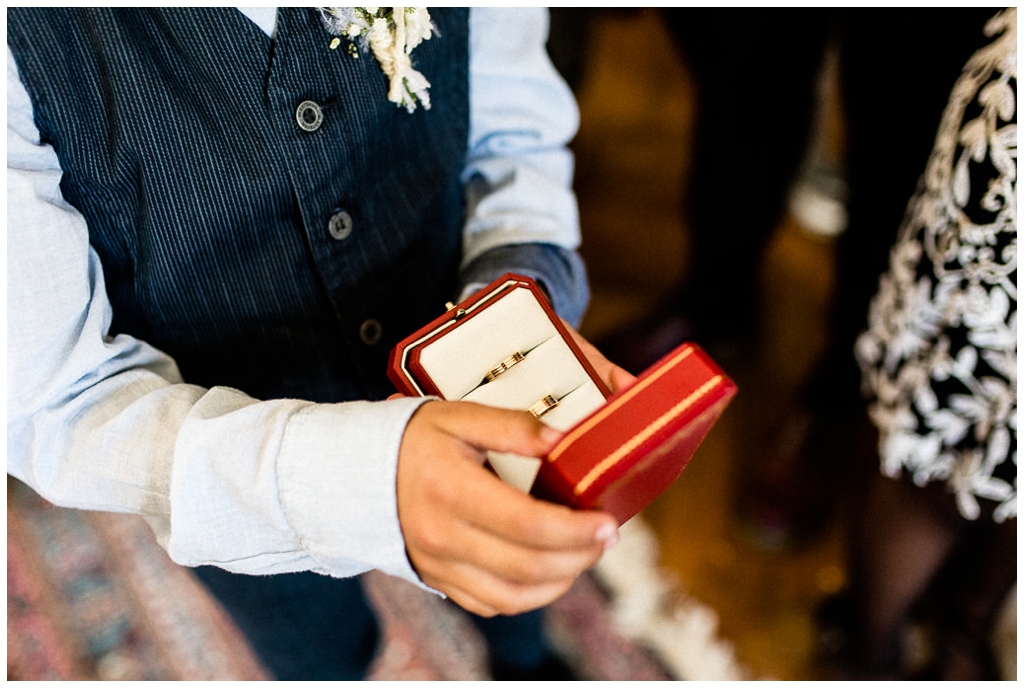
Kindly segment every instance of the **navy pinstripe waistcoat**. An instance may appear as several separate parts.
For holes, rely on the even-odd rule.
[[[440,34],[416,47],[413,63],[431,83],[431,109],[410,113],[387,100],[388,81],[370,52],[353,58],[343,47],[335,49],[314,8],[281,8],[274,41],[237,10],[220,8],[132,9],[8,9],[8,41],[33,104],[42,140],[54,146],[63,170],[62,193],[87,219],[91,243],[101,258],[114,311],[112,331],[142,338],[173,356],[188,383],[235,386],[259,398],[290,397],[327,401],[382,397],[392,391],[385,374],[389,346],[436,315],[455,291],[464,209],[461,181],[468,131],[468,12],[463,8],[431,11]],[[311,132],[297,122],[297,109],[307,100],[319,107],[323,121]]]

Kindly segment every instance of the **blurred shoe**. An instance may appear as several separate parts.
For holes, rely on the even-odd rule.
[[[814,663],[821,679],[833,681],[898,680],[902,678],[901,664],[902,648],[898,641],[870,650],[858,630],[855,602],[848,593],[841,593],[826,599],[819,607],[815,616],[817,631]]]
[[[794,184],[789,200],[789,210],[801,227],[815,235],[831,239],[842,233],[848,225],[847,202],[848,192],[846,183],[841,174],[831,167],[819,164],[811,164]]]
[[[916,646],[907,665],[909,679],[925,681],[981,681],[1016,680],[1015,669],[1012,677],[1003,675],[997,656],[994,633],[987,623],[982,624],[959,616],[956,612],[957,607],[950,601],[957,593],[941,586],[931,588],[925,598],[919,602],[916,612],[915,633]]]

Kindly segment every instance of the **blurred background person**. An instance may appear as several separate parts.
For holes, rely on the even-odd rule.
[[[928,153],[948,92],[973,48],[972,38],[992,13],[989,9],[665,8],[661,15],[694,82],[696,118],[689,178],[681,193],[689,243],[685,275],[675,294],[643,317],[600,339],[602,352],[637,374],[683,340],[697,341],[721,362],[754,362],[762,331],[760,288],[765,250],[789,208],[794,185],[809,174],[820,173],[811,181],[845,208],[845,224],[836,241],[836,288],[829,298],[828,346],[796,401],[765,438],[751,436],[746,459],[737,473],[736,516],[741,530],[766,549],[802,547],[832,520],[838,500],[874,460],[853,346],[906,205]],[[822,71],[829,50],[836,54],[842,126],[841,161],[813,149]],[[581,82],[579,52],[586,49],[584,10],[554,10],[549,51],[571,85]]]
[[[868,417],[854,345],[910,198],[931,151],[948,97],[994,10],[990,8],[833,9],[824,23],[823,55],[812,58],[825,72],[804,88],[821,89],[839,115],[837,173],[846,229],[837,237],[799,242],[801,255],[758,255],[754,263],[770,258],[770,269],[751,282],[755,326],[746,348],[735,335],[720,345],[687,309],[687,298],[714,300],[731,289],[743,250],[759,241],[757,232],[732,220],[753,213],[746,205],[766,180],[748,172],[766,165],[743,156],[761,118],[799,119],[808,99],[788,94],[766,102],[742,99],[757,90],[753,75],[769,73],[768,82],[800,81],[783,70],[772,73],[755,63],[793,54],[786,39],[805,43],[803,55],[810,61],[812,37],[793,38],[783,25],[809,15],[800,10],[764,12],[762,50],[745,52],[738,37],[751,9],[672,10],[610,10],[590,16],[596,31],[587,39],[579,13],[563,25],[607,56],[594,63],[594,78],[576,76],[585,106],[580,154],[606,163],[584,198],[584,249],[609,260],[591,263],[596,291],[604,296],[603,317],[590,320],[604,349],[637,372],[684,336],[705,345],[740,377],[740,403],[726,420],[736,429],[714,457],[736,476],[730,484],[708,483],[676,493],[679,503],[664,503],[650,517],[661,520],[664,549],[689,586],[699,586],[722,612],[731,637],[749,639],[747,650],[774,666],[777,657],[802,646],[802,606],[845,585],[848,566],[827,567],[833,551],[841,561],[847,520],[862,510],[875,511],[876,495],[865,501],[863,489],[878,471],[877,431]],[[743,114],[734,141],[719,142],[722,150],[738,146],[740,163],[706,187],[719,207],[711,228],[697,226],[695,191],[703,174],[698,148],[715,149],[705,141],[709,125],[703,118],[710,97],[729,98]],[[821,153],[813,125],[795,139],[801,161],[782,189],[778,212],[790,216],[772,230],[790,251],[793,235],[806,235],[792,194]],[[819,326],[817,315],[764,301],[784,296],[800,305],[830,299],[825,354],[797,339]],[[661,178],[678,179],[675,162],[661,152],[681,140],[683,217],[662,198]],[[718,69],[718,88],[709,88],[697,55],[685,49],[677,21],[706,42],[720,57],[704,62],[704,70]],[[717,504],[713,516],[697,515],[689,499],[704,506],[733,499],[735,532],[720,535]],[[675,226],[684,237],[679,285],[668,278],[642,277],[671,263],[680,242],[663,239]],[[777,356],[778,344],[813,353],[813,375]],[[880,556],[871,559],[903,590],[910,584],[903,574],[929,570],[916,564],[901,572]],[[727,236],[720,255],[700,254],[701,231]],[[791,403],[789,390],[771,384],[798,368],[801,391]],[[823,286],[821,295],[792,298],[792,286]],[[817,243],[814,259],[828,253],[828,266],[806,259],[808,243]],[[603,198],[618,185],[627,199],[616,206]],[[1008,600],[999,585],[984,585],[990,600]],[[674,35],[681,70],[664,55]],[[792,322],[766,322],[765,313],[793,314]],[[746,56],[742,67],[728,68],[731,50]],[[805,277],[781,274],[779,266],[816,273]],[[651,129],[640,134],[627,128],[630,122]],[[836,624],[827,622],[823,636],[835,635]],[[711,537],[691,533],[692,528],[716,531]],[[687,561],[706,554],[701,565]],[[615,106],[605,104],[621,92]],[[925,537],[917,545],[932,548]],[[631,73],[641,85],[630,86]]]
[[[1000,677],[990,644],[997,617],[1016,582],[1017,388],[1016,239],[1016,10],[999,11],[974,38],[979,46],[951,90],[932,150],[871,305],[867,330],[858,338],[856,352],[870,400],[871,419],[879,431],[880,471],[875,471],[863,506],[855,512],[850,591],[828,602],[821,610],[826,667],[837,677],[858,679],[917,678],[952,680],[994,680]],[[907,667],[906,637],[912,620],[925,630],[932,653],[920,667]]]

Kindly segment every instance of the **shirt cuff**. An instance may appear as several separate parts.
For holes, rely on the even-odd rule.
[[[408,560],[398,516],[396,489],[397,462],[401,442],[407,423],[413,414],[428,398],[405,398],[380,402],[351,402],[327,405],[312,405],[292,418],[284,435],[278,463],[278,475],[281,500],[286,516],[299,539],[301,548],[324,567],[321,572],[337,576],[355,575],[370,569],[377,569],[424,587]]]
[[[541,243],[520,243],[501,246],[490,250],[476,258],[463,269],[460,275],[461,295],[464,299],[475,285],[486,285],[510,271],[534,279],[549,298],[556,313],[575,328],[579,327],[589,302],[590,294],[584,263],[578,253],[553,244]]]

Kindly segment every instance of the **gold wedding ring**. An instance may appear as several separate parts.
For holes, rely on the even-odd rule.
[[[551,395],[547,395],[528,409],[530,413],[534,415],[538,419],[549,411],[558,406],[559,400]]]
[[[486,374],[483,380],[483,384],[489,383],[518,363],[525,360],[525,355],[517,351],[499,364],[499,365]]]

